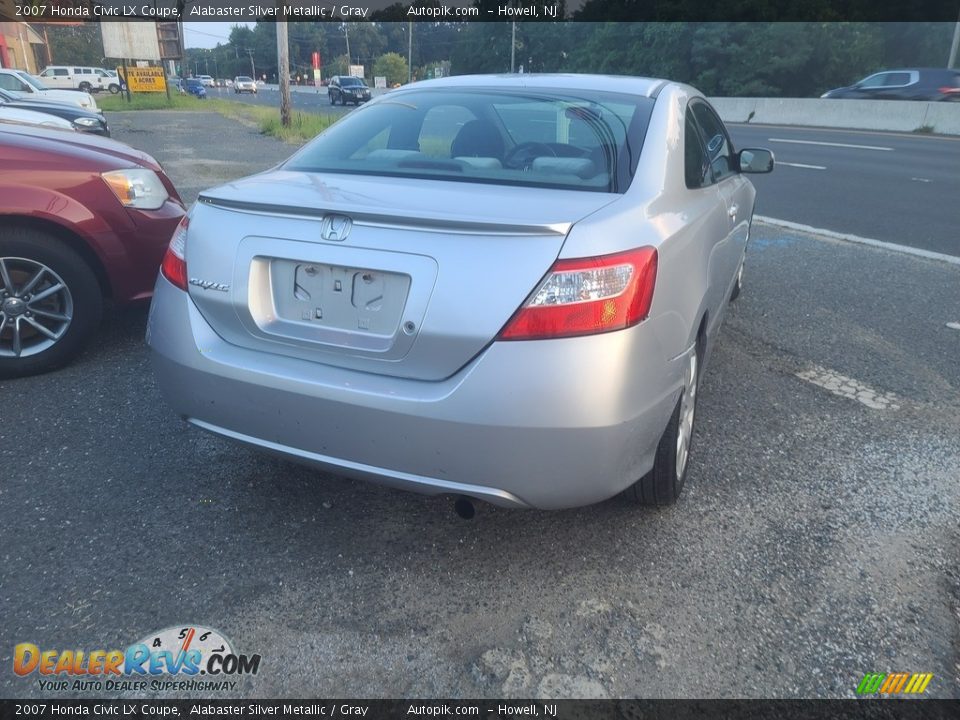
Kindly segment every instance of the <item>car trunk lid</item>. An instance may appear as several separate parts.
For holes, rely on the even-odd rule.
[[[454,374],[490,343],[555,261],[571,224],[619,197],[611,194],[388,178],[274,171],[203,192],[191,219],[187,256],[190,295],[208,322],[225,340],[246,348],[375,373],[424,380],[440,380]]]

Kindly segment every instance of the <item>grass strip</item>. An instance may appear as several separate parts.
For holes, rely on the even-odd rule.
[[[98,98],[97,102],[102,111],[173,110],[200,111],[214,111],[258,128],[262,134],[278,138],[286,142],[299,145],[311,139],[335,122],[338,117],[299,111],[292,112],[290,127],[281,126],[278,108],[244,104],[213,98],[202,100],[192,96],[172,95],[169,102],[164,94],[146,95],[134,95],[132,101],[128,103],[125,97],[120,95]]]

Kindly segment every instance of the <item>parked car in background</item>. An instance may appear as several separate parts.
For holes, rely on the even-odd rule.
[[[103,77],[97,72],[97,68],[89,67],[52,65],[47,67],[37,76],[46,87],[54,89],[75,89],[90,93],[99,91],[104,88]]]
[[[164,249],[186,210],[171,182],[154,158],[121,143],[94,136],[15,125],[0,125],[0,379],[43,372],[68,363],[95,334],[105,297],[119,304],[149,299]]]
[[[13,123],[27,125],[33,125],[55,129],[74,131],[73,125],[68,121],[52,115],[41,112],[9,107],[0,101],[0,123]]]
[[[86,110],[95,111],[99,110],[95,101],[89,93],[78,91],[49,89],[37,79],[22,70],[0,68],[0,89],[6,90],[26,99],[60,102],[64,102],[76,105]]]
[[[371,112],[348,114],[276,169],[205,191],[174,234],[157,283],[148,329],[160,389],[177,414],[203,429],[334,472],[431,494],[451,494],[515,507],[562,508],[597,502],[627,489],[640,503],[665,504],[677,499],[686,479],[699,385],[729,301],[739,293],[756,192],[745,174],[771,172],[774,156],[766,149],[735,149],[723,123],[704,97],[690,86],[649,79],[570,75],[454,76],[410,85],[371,101]]]
[[[255,81],[251,77],[245,76],[238,76],[234,78],[233,84],[234,92],[238,94],[245,92],[256,94],[257,92],[257,86]]]
[[[831,90],[823,94],[821,98],[856,99],[916,100],[923,101],[960,101],[960,70],[937,68],[917,68],[883,71],[869,76],[848,87]]]
[[[206,75],[200,75],[196,77],[201,83],[205,87],[213,87],[216,85],[215,81],[212,76]]]
[[[125,83],[121,81],[116,70],[100,68],[95,68],[96,73],[100,76],[102,86],[106,88],[112,94],[116,94],[126,89]]]
[[[0,89],[0,108],[15,108],[54,116],[71,123],[74,130],[110,137],[109,126],[104,116],[98,112],[90,112],[73,105],[62,103],[25,100],[7,91]]]
[[[328,86],[328,97],[331,105],[352,103],[358,105],[362,102],[369,101],[371,97],[370,90],[363,79],[350,76],[335,76],[330,79]]]
[[[180,86],[184,92],[195,96],[201,99],[205,99],[207,96],[207,92],[205,87],[199,78],[188,78],[181,81],[181,85]]]

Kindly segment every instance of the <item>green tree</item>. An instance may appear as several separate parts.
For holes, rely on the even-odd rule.
[[[64,26],[51,23],[43,26],[49,42],[48,51],[50,56],[48,64],[71,64],[99,66],[104,65],[106,60],[103,56],[103,46],[99,27],[93,24],[77,26]],[[43,62],[47,59],[40,57],[39,61]],[[113,67],[112,64],[105,67]]]
[[[397,53],[393,52],[381,55],[373,65],[373,76],[385,76],[388,87],[398,83],[405,83],[408,78],[408,67],[406,59]]]

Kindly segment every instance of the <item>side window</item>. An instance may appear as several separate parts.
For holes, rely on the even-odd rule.
[[[911,78],[910,73],[902,72],[892,72],[887,74],[887,77],[884,83],[884,86],[889,87],[900,87],[910,84]]]
[[[709,175],[706,153],[703,147],[698,129],[689,110],[686,115],[685,128],[684,149],[686,186],[691,189],[696,189],[709,185],[712,181]]]
[[[718,182],[736,173],[733,157],[733,148],[725,129],[718,116],[704,102],[695,102],[690,105],[700,129],[714,179]]]
[[[54,76],[54,71],[51,69],[45,69],[40,75],[39,77],[49,78]]]
[[[879,73],[872,76],[870,76],[860,83],[859,82],[859,87],[866,88],[873,88],[885,86],[888,73]]]
[[[54,70],[54,74],[59,77],[65,77],[69,75],[69,69],[65,68],[58,68]]]
[[[12,75],[0,74],[0,88],[18,92],[28,91],[26,85],[19,79]]]

